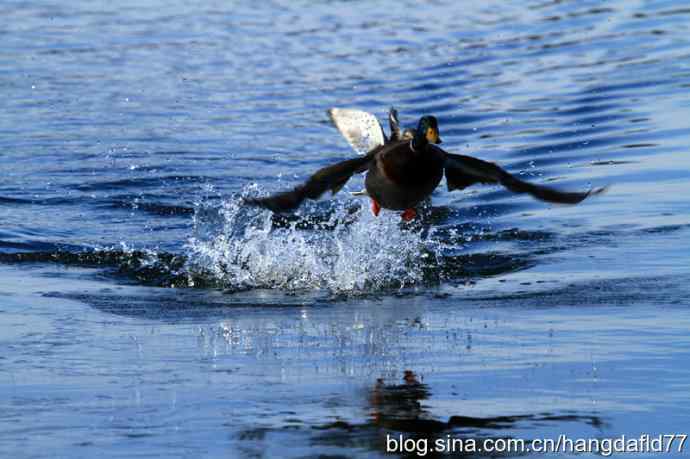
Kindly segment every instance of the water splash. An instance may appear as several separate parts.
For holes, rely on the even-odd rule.
[[[188,243],[188,269],[192,272],[203,271],[206,276],[210,275],[229,288],[274,288],[290,290],[324,289],[338,293],[372,292],[385,289],[414,287],[424,281],[425,269],[440,253],[443,244],[434,237],[433,230],[402,224],[398,213],[384,212],[376,219],[362,206],[352,207],[352,201],[334,201],[325,218],[321,205],[306,205],[304,212],[315,216],[290,220],[274,216],[271,212],[242,205],[242,197],[259,192],[255,186],[250,186],[239,196],[224,201],[220,208],[198,205],[194,218],[194,232]]]

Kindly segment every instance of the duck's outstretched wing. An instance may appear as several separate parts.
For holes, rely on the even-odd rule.
[[[373,153],[362,157],[351,159],[320,169],[307,180],[304,184],[300,185],[289,191],[279,193],[263,198],[246,198],[245,203],[266,208],[276,212],[288,211],[296,208],[306,199],[317,199],[324,193],[329,190],[335,195],[354,174],[366,171],[374,157]]]
[[[376,148],[382,146],[387,143],[387,139],[382,127],[378,120],[373,114],[355,109],[330,108],[327,112],[332,122],[356,152],[362,155],[365,155]]]
[[[446,153],[445,170],[448,190],[463,189],[476,183],[499,184],[516,193],[527,193],[538,199],[549,202],[568,204],[577,204],[590,196],[604,192],[606,188],[593,189],[586,192],[565,192],[541,185],[536,185],[519,179],[493,163],[488,162],[467,156]]]

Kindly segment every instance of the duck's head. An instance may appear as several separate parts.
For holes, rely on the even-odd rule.
[[[426,145],[427,143],[438,144],[442,143],[439,132],[437,119],[433,116],[427,115],[420,118],[413,141],[415,147],[421,147]]]

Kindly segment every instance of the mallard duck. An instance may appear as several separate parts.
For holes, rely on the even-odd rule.
[[[412,128],[401,129],[397,110],[391,106],[388,114],[390,137],[387,137],[381,125],[375,115],[356,109],[331,108],[326,112],[334,125],[357,153],[364,155],[378,147],[401,140],[412,140],[416,131]],[[366,189],[358,192],[351,192],[351,196],[368,196]]]
[[[365,180],[366,193],[371,198],[373,214],[377,216],[382,208],[401,211],[403,220],[412,220],[416,215],[415,208],[433,192],[445,174],[448,191],[464,189],[476,183],[499,184],[516,193],[526,193],[543,201],[566,204],[577,204],[593,194],[602,193],[603,188],[582,192],[565,192],[520,180],[495,164],[468,156],[448,153],[434,144],[441,143],[437,119],[433,116],[428,115],[421,117],[411,139],[387,141],[381,128],[382,142],[360,157],[346,160],[320,169],[304,183],[289,191],[278,193],[268,197],[246,199],[246,203],[279,212],[289,211],[297,207],[306,199],[316,199],[329,190],[335,195],[355,173],[367,172]],[[397,114],[393,118],[397,121]]]

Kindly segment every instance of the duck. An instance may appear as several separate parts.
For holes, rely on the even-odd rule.
[[[333,124],[357,153],[363,155],[379,146],[395,142],[399,140],[411,140],[415,134],[415,129],[409,128],[401,129],[397,109],[390,107],[388,114],[390,137],[386,136],[382,126],[374,114],[360,110],[348,108],[331,108],[326,111]],[[368,196],[366,189],[361,191],[351,192],[351,196]]]
[[[401,133],[388,139],[375,118],[381,134],[375,128],[377,139],[366,139],[367,147],[374,145],[367,153],[362,156],[345,160],[318,170],[303,183],[290,190],[264,197],[246,198],[245,203],[280,213],[296,209],[307,199],[316,200],[329,190],[334,195],[341,190],[353,175],[366,172],[365,191],[371,202],[372,213],[377,217],[382,209],[402,211],[401,216],[404,221],[412,221],[417,215],[416,207],[428,198],[445,176],[448,191],[461,190],[476,184],[498,184],[515,193],[526,194],[545,202],[575,205],[591,196],[604,192],[607,187],[581,192],[561,191],[551,187],[531,183],[516,177],[494,163],[469,156],[450,153],[437,146],[442,143],[437,119],[432,115],[424,115],[419,119],[416,129],[406,134],[409,140]],[[389,114],[389,120],[393,120],[400,131],[396,112]]]

